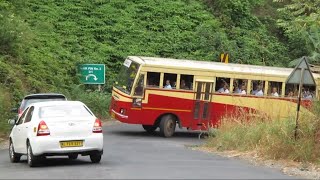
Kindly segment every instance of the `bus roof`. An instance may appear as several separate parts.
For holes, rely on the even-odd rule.
[[[147,66],[163,66],[175,68],[196,69],[202,70],[215,71],[231,72],[235,73],[239,72],[240,73],[248,73],[260,75],[270,75],[289,76],[293,70],[293,68],[286,68],[266,66],[250,65],[244,64],[224,63],[208,61],[201,61],[181,59],[162,58],[154,57],[131,56],[128,57],[128,58],[140,64],[143,64]],[[320,75],[313,73],[314,78],[319,79]]]

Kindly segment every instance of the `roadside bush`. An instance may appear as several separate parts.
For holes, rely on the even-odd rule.
[[[297,141],[294,136],[295,126],[295,118],[290,118],[282,120],[277,119],[275,120],[268,120],[258,117],[256,119],[249,121],[240,118],[236,119],[228,117],[223,119],[221,127],[217,130],[213,131],[214,133],[206,145],[210,147],[214,147],[218,150],[229,150],[250,151],[255,150],[263,157],[273,159],[287,159],[304,162],[320,162],[320,149],[319,151],[320,143],[320,103],[315,101],[314,109],[313,111],[315,116],[304,114],[300,116],[298,134]]]
[[[5,135],[8,130],[10,129],[10,125],[8,125],[7,121],[9,118],[13,118],[11,117],[12,115],[10,110],[11,108],[11,103],[12,99],[9,93],[4,88],[0,86],[0,136]]]

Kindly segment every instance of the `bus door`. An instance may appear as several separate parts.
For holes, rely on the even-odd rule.
[[[194,97],[195,102],[193,112],[193,120],[191,125],[192,129],[197,130],[204,130],[208,129],[209,122],[211,113],[210,112],[211,101],[212,97],[212,93],[214,85],[214,82],[196,81],[196,91]]]

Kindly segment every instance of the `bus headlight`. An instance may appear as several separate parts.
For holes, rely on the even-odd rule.
[[[120,111],[121,114],[125,115],[126,111],[125,109],[121,108]]]
[[[134,98],[133,101],[133,107],[141,107],[142,105],[142,99],[140,98]]]

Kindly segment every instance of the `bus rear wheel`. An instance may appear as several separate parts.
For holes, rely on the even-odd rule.
[[[153,133],[157,128],[157,126],[153,125],[142,125],[143,129],[147,132],[149,133]]]
[[[176,126],[176,122],[175,118],[171,115],[166,115],[162,117],[160,123],[160,132],[161,136],[166,137],[170,137],[174,134]]]

